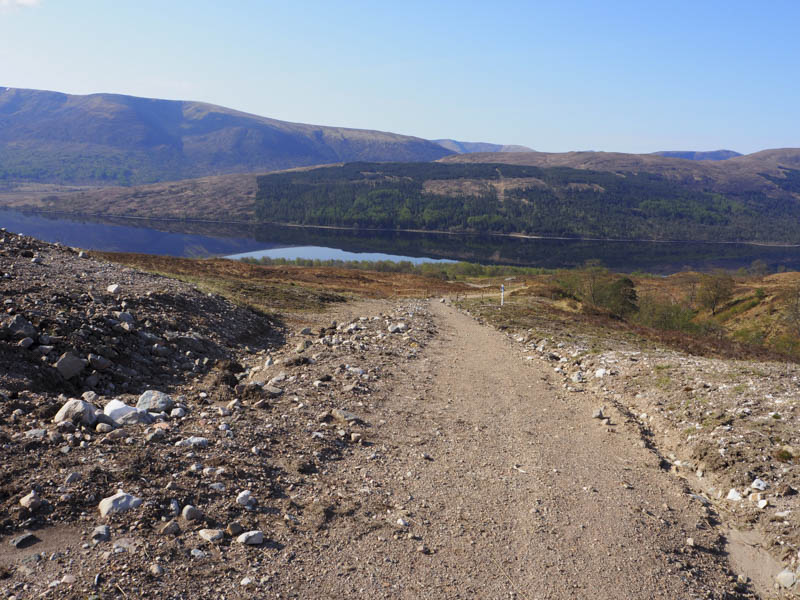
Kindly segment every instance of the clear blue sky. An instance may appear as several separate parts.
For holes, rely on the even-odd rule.
[[[201,100],[284,120],[395,131],[422,137],[523,144],[542,151],[593,150],[644,152],[666,149],[733,149],[745,153],[767,148],[800,146],[800,3],[795,0],[642,2],[638,1],[406,1],[402,2],[206,0],[0,0],[0,85],[55,90],[73,93],[113,92],[152,97]]]

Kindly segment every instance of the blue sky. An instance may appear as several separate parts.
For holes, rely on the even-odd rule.
[[[238,1],[0,0],[0,85],[56,90],[72,93],[113,92],[160,98],[201,100],[284,120],[395,131],[427,138],[449,137],[464,140],[527,145],[541,151],[595,150],[645,152],[667,149],[732,149],[747,153],[767,148],[800,146],[800,34],[800,2],[783,0],[646,3],[638,1],[422,2]]]

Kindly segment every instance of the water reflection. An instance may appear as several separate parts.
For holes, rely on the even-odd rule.
[[[781,268],[800,270],[800,251],[798,247],[676,242],[631,242],[537,239],[494,236],[341,230],[263,225],[229,224],[112,218],[78,218],[52,214],[44,215],[0,210],[0,226],[48,240],[85,248],[186,256],[235,255],[267,250],[273,257],[376,260],[460,260],[490,264],[506,264],[556,268],[577,266],[589,259],[597,259],[613,270],[628,272],[638,270],[659,273],[675,272],[684,269],[736,268],[749,266],[754,260],[763,260],[772,271]]]

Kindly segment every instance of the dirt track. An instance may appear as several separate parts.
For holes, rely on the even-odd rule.
[[[388,424],[379,431],[388,451],[383,475],[369,469],[374,479],[391,481],[390,494],[405,501],[411,532],[421,538],[406,545],[385,543],[383,562],[375,562],[374,537],[359,538],[347,546],[349,560],[362,561],[345,579],[325,578],[322,589],[368,597],[377,594],[395,598],[726,598],[739,597],[720,551],[721,541],[701,503],[691,499],[682,483],[661,468],[659,456],[644,447],[636,429],[619,422],[625,417],[611,412],[611,427],[592,418],[593,400],[582,394],[568,394],[555,387],[556,378],[535,363],[527,362],[507,337],[442,304],[431,304],[438,331],[408,379],[396,387],[396,397],[377,412]]]

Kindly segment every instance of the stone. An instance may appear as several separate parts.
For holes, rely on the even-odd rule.
[[[24,507],[30,509],[28,510],[34,511],[42,505],[42,500],[36,491],[32,490],[29,494],[20,499],[19,504]]]
[[[596,378],[601,378],[605,377],[608,373],[608,370],[604,368],[600,368],[595,371],[594,376]]]
[[[65,484],[71,484],[81,480],[83,478],[82,477],[81,473],[76,472],[72,472],[66,477],[65,482]]]
[[[732,501],[741,501],[743,498],[741,494],[735,489],[731,488],[733,489],[730,489],[727,495],[726,499]]]
[[[55,364],[56,368],[65,379],[70,379],[76,376],[82,372],[86,365],[86,361],[82,359],[70,352],[64,352]]]
[[[204,448],[208,446],[208,442],[207,438],[196,436],[192,436],[190,437],[179,441],[174,445],[181,447],[186,447],[184,446],[193,447]]]
[[[183,518],[187,521],[199,521],[203,520],[204,516],[202,511],[192,505],[185,505],[181,513]]]
[[[237,495],[236,502],[240,505],[245,507],[249,507],[255,504],[255,500],[252,496],[250,490],[244,490]]]
[[[190,551],[190,555],[194,558],[204,558],[206,555],[206,553],[199,549],[193,549]]]
[[[117,494],[103,499],[98,506],[101,516],[105,517],[109,515],[118,514],[139,507],[142,503],[141,499],[119,490]]]
[[[64,421],[68,421],[76,424],[79,423],[84,425],[91,426],[95,424],[97,420],[96,414],[97,410],[93,405],[83,400],[75,399],[69,399],[56,414],[52,421],[55,423],[60,423]]]
[[[175,520],[171,520],[162,527],[160,531],[161,535],[172,535],[174,536],[180,534],[181,530],[179,525]]]
[[[173,409],[170,413],[170,417],[173,418],[181,418],[185,416],[186,415],[186,411],[182,407],[178,407]]]
[[[400,322],[395,324],[390,325],[388,328],[389,333],[402,333],[407,331],[407,326],[404,322]]]
[[[143,410],[150,412],[158,413],[165,412],[169,413],[174,407],[174,401],[170,396],[162,392],[154,390],[146,390],[139,398],[136,407]]]
[[[120,289],[120,285],[118,284],[110,284],[106,289],[108,293],[112,294],[116,294]]]
[[[234,521],[228,524],[226,530],[228,534],[234,537],[239,536],[244,530],[240,523]]]
[[[576,371],[571,377],[571,381],[574,383],[582,383],[584,380],[584,376],[582,372],[580,371]]]
[[[345,423],[358,422],[362,420],[355,414],[346,410],[338,409],[333,409],[331,412],[331,416],[336,419]]]
[[[249,545],[259,545],[263,543],[264,539],[263,533],[258,530],[253,530],[240,534],[237,538],[237,542],[242,544]]]
[[[136,408],[132,407],[117,399],[113,399],[108,402],[104,408],[103,413],[114,421],[120,423],[127,415],[137,412]]]
[[[38,332],[35,326],[23,317],[20,315],[15,315],[10,321],[6,323],[6,328],[12,336],[19,339],[29,337],[33,338],[37,336]]]
[[[225,536],[224,531],[219,529],[201,529],[197,534],[204,540],[210,542],[215,542],[223,540]]]
[[[763,491],[767,489],[768,485],[765,481],[759,478],[756,478],[751,484],[751,488],[761,491]]]
[[[277,398],[283,394],[283,390],[272,385],[265,385],[263,388],[264,392],[268,395],[269,398]]]
[[[94,528],[91,538],[94,543],[104,542],[109,540],[111,535],[110,528],[106,525],[101,525]]]
[[[40,540],[32,533],[25,533],[10,540],[10,545],[17,549],[21,549],[26,548],[34,544]]]
[[[47,435],[47,429],[38,428],[29,430],[24,433],[26,439],[32,439],[42,441]]]
[[[796,583],[797,577],[794,572],[787,569],[785,569],[776,576],[776,582],[782,587],[787,589],[792,587]]]
[[[34,340],[30,337],[26,337],[19,341],[17,345],[23,349],[27,349],[34,344]]]
[[[90,353],[88,356],[88,360],[91,367],[99,371],[107,370],[112,364],[109,359],[104,357],[97,354]]]
[[[164,569],[161,565],[155,564],[154,564],[150,566],[149,571],[151,575],[155,577],[159,577],[165,573]]]
[[[592,412],[592,418],[597,419],[604,419],[604,415],[602,407],[597,409]]]
[[[312,335],[312,331],[310,327],[305,327],[300,331],[300,335]]]
[[[112,431],[113,430],[113,426],[107,423],[98,423],[95,428],[96,432],[99,433],[108,433]]]

